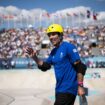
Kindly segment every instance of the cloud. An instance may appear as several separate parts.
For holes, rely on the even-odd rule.
[[[79,15],[81,13],[86,14],[87,9],[88,10],[92,10],[91,9],[90,7],[78,6],[79,7],[69,8],[57,11],[56,12],[57,14],[61,13],[66,14],[67,13],[71,14],[71,15],[75,13],[75,14]]]
[[[79,6],[80,7],[69,8],[57,11],[58,12],[72,12],[73,13],[74,12],[76,13],[81,12],[85,12],[88,8],[90,11],[90,8],[89,7]]]
[[[40,13],[45,12],[47,11],[40,8],[29,10],[24,9],[20,9],[14,6],[10,6],[4,7],[0,6],[0,14],[5,14],[6,15],[11,14],[16,15],[20,16],[18,15],[28,16],[29,15],[34,16],[38,16]]]
[[[18,14],[22,11],[20,9],[14,6],[7,6],[5,9],[5,10],[7,13],[8,14]]]
[[[11,6],[4,7],[0,6],[0,16],[4,16],[13,15],[14,16],[14,20],[17,21],[19,21],[23,19],[24,20],[30,19],[28,20],[30,21],[35,21],[36,16],[39,20],[40,14],[46,13],[47,11],[40,8],[33,9],[29,10],[24,9],[20,9],[14,6],[10,5]]]
[[[0,7],[0,14],[4,14],[5,12],[5,8],[4,7]]]
[[[23,19],[24,23],[26,21],[31,21],[33,23],[40,20],[44,20],[45,18],[45,21],[49,21],[50,20],[46,19],[47,18],[42,15],[47,13],[47,11],[45,10],[40,8],[30,9],[32,10],[21,9],[11,5],[6,7],[0,6],[0,16],[3,15],[9,15],[9,14],[14,16],[15,17],[14,20],[19,21]],[[86,14],[87,10],[90,10],[92,13],[92,9],[89,7],[79,6],[77,7],[72,8],[68,8],[61,10],[59,10],[54,13],[50,14],[50,16],[53,16],[53,14],[61,14],[65,16],[67,15],[67,13],[71,14],[73,17],[73,13],[77,14],[79,17],[81,12],[83,14],[86,16],[87,12]],[[101,20],[105,20],[105,12],[98,12],[99,16],[98,14],[98,19]],[[92,19],[88,20],[90,19],[83,18],[85,19],[83,21],[92,21]],[[52,20],[53,19],[55,18],[50,18],[51,22]],[[80,18],[76,19],[76,21],[80,20],[78,19]],[[105,1],[105,0],[102,0],[104,1]],[[82,20],[82,18],[80,19]]]
[[[105,20],[105,11],[101,12],[100,11],[98,18],[98,20]]]

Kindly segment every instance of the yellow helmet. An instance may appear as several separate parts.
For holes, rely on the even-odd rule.
[[[47,29],[47,34],[52,32],[56,32],[63,33],[63,27],[61,25],[57,24],[51,24]]]

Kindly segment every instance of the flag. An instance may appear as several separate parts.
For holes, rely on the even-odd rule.
[[[49,18],[50,18],[50,14],[48,12],[43,14],[41,15]]]
[[[50,15],[47,11],[46,15],[49,19],[50,17]]]
[[[15,17],[12,15],[7,15],[8,20],[9,19],[13,19]]]
[[[97,20],[97,17],[99,15],[95,12],[93,12],[93,20]]]
[[[3,18],[6,19],[13,19],[15,17],[12,15],[3,15]]]
[[[71,14],[70,13],[66,13],[67,16],[71,16]]]
[[[87,12],[87,18],[90,18],[91,13],[88,9]]]
[[[82,13],[80,13],[81,18],[82,17],[84,17],[86,16]]]
[[[75,13],[73,13],[73,16],[77,17],[79,16]]]

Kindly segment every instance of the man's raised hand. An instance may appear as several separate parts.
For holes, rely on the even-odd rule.
[[[26,48],[26,53],[31,57],[32,57],[36,55],[36,51],[33,50],[33,48],[27,47]]]

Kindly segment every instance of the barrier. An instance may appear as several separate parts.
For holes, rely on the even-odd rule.
[[[23,69],[28,68],[26,69],[30,68],[28,69],[33,69],[37,68],[36,64],[34,60],[30,58],[23,58],[19,57],[21,58],[16,58],[4,59],[0,59],[0,68],[3,69],[9,69],[13,68],[18,69]],[[87,66],[89,68],[105,68],[105,56],[93,56],[95,57],[91,57],[81,58],[81,59]]]

